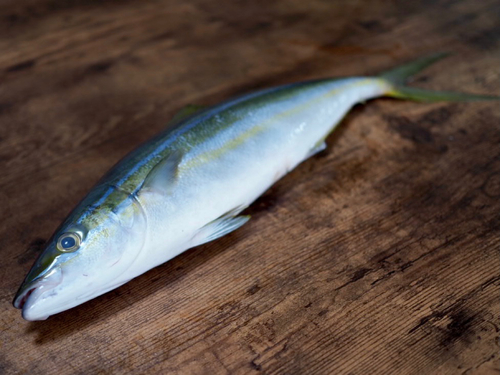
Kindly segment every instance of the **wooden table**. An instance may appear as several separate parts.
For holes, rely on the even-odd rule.
[[[96,180],[123,155],[162,129],[172,115],[187,103],[212,104],[256,88],[321,77],[372,74],[414,58],[445,49],[455,54],[421,74],[414,84],[424,87],[496,94],[499,90],[500,3],[496,0],[468,1],[232,1],[228,0],[156,1],[6,0],[0,1],[0,201],[2,224],[0,231],[0,374],[100,374],[135,373],[180,374],[486,374],[499,372],[500,259],[499,254],[500,143],[498,102],[419,104],[382,98],[356,107],[328,142],[329,149],[306,162],[276,184],[248,210],[253,219],[240,230],[217,241],[189,251],[112,292],[41,322],[26,322],[10,304],[15,291],[50,235]]]

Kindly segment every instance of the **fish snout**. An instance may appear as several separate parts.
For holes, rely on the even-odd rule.
[[[38,310],[43,309],[43,301],[49,297],[57,294],[56,287],[62,283],[62,272],[60,267],[56,267],[45,275],[30,282],[25,281],[16,295],[13,302],[14,307],[22,310],[23,317],[28,320],[43,320],[45,318]]]

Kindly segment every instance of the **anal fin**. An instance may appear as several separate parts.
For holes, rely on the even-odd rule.
[[[320,152],[326,149],[327,145],[325,141],[323,140],[321,140],[312,148],[306,156],[305,159],[307,159]]]

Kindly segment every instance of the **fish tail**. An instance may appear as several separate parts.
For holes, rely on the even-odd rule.
[[[494,100],[500,100],[500,96],[480,95],[466,93],[442,91],[435,91],[406,86],[406,82],[410,80],[413,76],[439,60],[449,55],[449,53],[444,52],[434,54],[426,57],[420,58],[411,62],[392,69],[379,75],[380,78],[389,84],[389,89],[385,94],[385,96],[422,102],[457,101],[471,101]]]

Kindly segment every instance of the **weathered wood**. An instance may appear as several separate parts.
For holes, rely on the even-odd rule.
[[[498,103],[420,104],[383,99],[356,107],[336,134],[328,139],[329,148],[282,179],[248,210],[253,219],[238,231],[215,242],[191,250],[106,295],[42,322],[25,322],[11,304],[12,297],[42,246],[73,206],[111,165],[141,142],[159,131],[177,109],[188,103],[212,104],[247,90],[311,78],[374,73],[412,58],[447,49],[455,55],[431,68],[415,82],[424,87],[484,93],[498,93],[499,4],[496,0],[397,2],[375,1],[177,1],[3,0],[0,4],[0,203],[3,221],[0,230],[0,372],[6,374],[144,373],[271,374],[482,374],[499,372],[498,360],[500,260],[499,255],[500,144]]]

